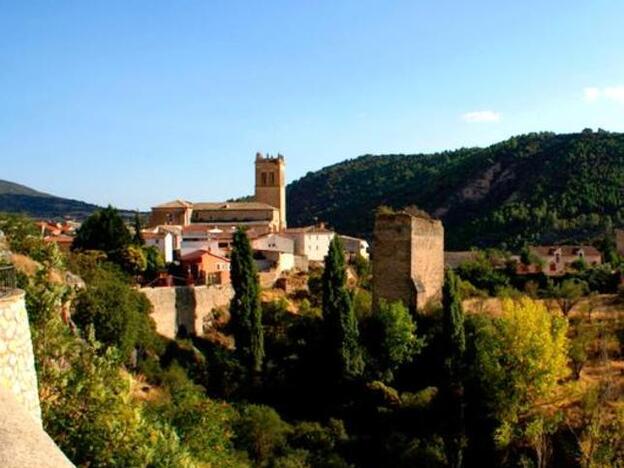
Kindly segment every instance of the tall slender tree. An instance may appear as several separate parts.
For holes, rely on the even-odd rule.
[[[245,367],[256,374],[261,371],[264,358],[264,339],[261,318],[261,310],[259,296],[259,286],[256,269],[249,240],[243,229],[239,228],[234,235],[231,257],[231,279],[235,293],[230,305],[230,327],[235,339],[236,351]]]
[[[443,339],[444,359],[443,363],[445,380],[443,387],[443,394],[446,401],[445,407],[448,414],[445,419],[447,426],[445,437],[445,442],[448,461],[450,466],[454,468],[460,468],[463,463],[463,450],[466,443],[464,424],[464,396],[463,373],[466,348],[466,343],[464,323],[464,314],[459,289],[459,279],[451,269],[447,269],[445,273],[445,280],[443,290]]]
[[[134,235],[133,240],[136,245],[142,246],[146,243],[145,242],[142,232],[142,227],[140,217],[138,209],[135,213],[134,224]]]
[[[356,318],[353,309],[351,298],[346,286],[346,276],[344,250],[339,239],[336,235],[330,244],[328,253],[325,259],[325,266],[322,278],[323,299],[322,306],[325,334],[328,345],[327,350],[330,355],[335,376],[340,379],[350,379],[361,375],[364,365],[361,351],[358,340],[359,335]]]

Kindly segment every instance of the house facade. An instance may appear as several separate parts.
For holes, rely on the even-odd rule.
[[[295,256],[294,252],[295,248],[293,240],[285,235],[274,233],[268,233],[251,240],[252,248],[256,254],[256,262],[260,271],[276,269],[279,272],[291,270],[295,268]]]
[[[204,250],[199,250],[188,254],[181,257],[181,265],[187,279],[187,283],[198,285],[226,285],[230,284],[230,260],[226,258]]]
[[[157,248],[163,256],[166,263],[171,263],[174,259],[174,238],[171,232],[163,230],[156,230],[156,232],[148,231],[143,231],[142,233],[146,246]]]
[[[334,231],[328,229],[322,224],[315,226],[311,226],[299,228],[292,228],[284,230],[282,234],[294,241],[294,251],[297,256],[306,256],[309,261],[318,262],[322,262],[329,251],[329,246],[334,236],[336,235]]]
[[[602,264],[602,255],[595,247],[586,245],[563,245],[559,246],[535,246],[529,247],[529,253],[531,257],[539,260],[539,263],[532,262],[529,266],[518,261],[517,274],[543,273],[549,276],[555,276],[562,275],[575,270],[574,266],[576,262],[582,261],[588,266],[596,266]]]

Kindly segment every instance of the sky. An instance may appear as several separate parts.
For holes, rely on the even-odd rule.
[[[478,0],[344,1],[338,0],[242,1],[75,0],[0,0],[0,178],[64,197],[138,210],[179,197],[192,201],[218,201],[253,193],[253,162],[256,151],[286,155],[288,182],[328,165],[364,154],[418,153],[492,144],[515,135],[535,131],[575,132],[588,127],[624,132],[624,2],[620,0]]]

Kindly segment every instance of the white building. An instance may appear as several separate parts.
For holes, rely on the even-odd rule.
[[[224,251],[229,248],[230,242],[226,240],[225,243],[221,241],[225,234],[223,230],[215,228],[211,228],[203,226],[187,226],[182,229],[182,236],[181,240],[180,253],[182,257],[196,251],[206,251],[217,255],[224,256]],[[231,237],[231,234],[226,237]]]
[[[156,230],[156,232],[150,231],[143,231],[142,234],[145,241],[145,245],[149,247],[156,247],[161,253],[166,263],[171,263],[174,259],[174,237],[171,232],[160,230]]]
[[[282,235],[286,236],[294,241],[294,247],[295,255],[306,256],[310,261],[321,262],[323,261],[328,252],[330,243],[336,234],[322,224],[318,226],[311,226],[299,228],[290,228],[283,231]]]
[[[284,235],[273,233],[267,233],[256,238],[251,241],[252,249],[263,257],[257,261],[260,270],[273,269],[277,269],[279,272],[291,270],[295,267],[295,254],[294,256],[295,245],[294,240]]]

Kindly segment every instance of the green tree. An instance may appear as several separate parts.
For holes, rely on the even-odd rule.
[[[258,466],[267,466],[270,459],[274,456],[277,451],[286,447],[287,443],[287,438],[292,430],[289,424],[283,421],[279,415],[274,409],[267,406],[251,404],[241,408],[239,419],[235,422],[236,442],[238,447],[247,451],[252,459],[256,462]]]
[[[145,277],[149,280],[156,278],[160,272],[164,271],[166,264],[162,254],[156,246],[152,246],[142,248],[145,255],[146,261]]]
[[[463,311],[460,292],[460,280],[450,268],[445,271],[445,280],[443,288],[443,331],[442,335],[443,343],[445,383],[443,393],[447,401],[446,410],[448,414],[446,418],[447,426],[445,442],[449,464],[453,467],[461,467],[463,463],[463,450],[466,444],[464,425],[463,376],[465,364],[466,343]]]
[[[391,303],[382,300],[369,320],[369,330],[367,334],[367,347],[371,356],[367,363],[375,367],[377,372],[384,381],[391,383],[394,379],[394,373],[401,365],[409,363],[421,350],[424,344],[424,340],[416,336],[416,325],[407,308],[399,301]]]
[[[124,271],[136,276],[142,274],[148,267],[146,255],[144,249],[136,245],[129,245],[122,250],[120,256],[121,265]]]
[[[142,232],[142,227],[140,217],[138,209],[135,213],[134,224],[134,232],[133,241],[136,245],[141,246],[145,245],[145,241]]]
[[[78,230],[75,237],[72,245],[72,249],[77,250],[99,250],[104,252],[112,259],[116,258],[132,242],[132,237],[123,220],[115,208],[108,206],[108,207],[97,211],[86,219]]]
[[[72,317],[76,324],[86,332],[89,326],[94,326],[96,339],[108,347],[113,346],[117,347],[123,359],[127,361],[134,350],[144,351],[159,347],[159,339],[156,334],[154,325],[149,315],[151,305],[145,296],[128,285],[115,273],[102,270],[94,281],[83,290],[78,293],[75,303],[75,311]]]
[[[330,244],[328,253],[325,258],[325,266],[322,277],[322,307],[325,335],[327,342],[327,349],[330,354],[331,364],[337,378],[353,378],[361,375],[364,365],[358,339],[359,333],[350,295],[346,285],[345,261],[343,248],[339,239],[336,235]]]
[[[574,306],[580,302],[583,296],[587,291],[587,283],[573,279],[566,279],[559,284],[551,288],[549,292],[551,297],[557,302],[563,314],[567,317],[569,313],[574,307]]]
[[[235,293],[230,305],[230,326],[236,342],[236,351],[247,368],[253,372],[260,372],[265,355],[262,322],[262,316],[259,297],[259,285],[250,242],[244,230],[239,228],[234,235],[231,257],[231,280]]]

